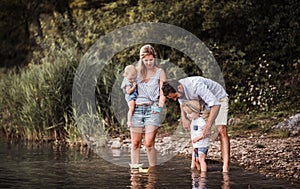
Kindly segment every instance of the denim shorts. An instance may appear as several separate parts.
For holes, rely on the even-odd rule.
[[[207,155],[208,151],[208,147],[198,147],[200,148],[196,148],[192,149],[194,150],[194,157],[197,158],[199,157],[199,153],[203,153],[203,154]]]
[[[125,98],[127,102],[133,100],[135,101],[136,100],[138,95],[137,91],[132,92],[134,93],[129,94],[125,94]]]
[[[145,105],[143,106],[136,106],[133,114],[132,121],[133,127],[140,127],[151,126],[155,126],[160,127],[160,114],[152,111],[151,105]]]

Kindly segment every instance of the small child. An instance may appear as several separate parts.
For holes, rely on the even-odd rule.
[[[206,158],[209,146],[209,140],[208,136],[203,137],[205,138],[200,139],[202,136],[203,130],[206,124],[205,120],[204,119],[201,115],[201,105],[199,101],[195,100],[191,100],[191,101],[184,102],[183,107],[183,109],[187,115],[188,119],[191,120],[190,129],[192,142],[193,144],[193,148],[192,159],[191,168],[194,169],[195,165],[199,171],[200,169],[202,173],[207,171],[207,165],[205,160]]]
[[[122,81],[121,88],[122,88],[124,93],[125,93],[125,98],[127,102],[129,109],[127,116],[127,126],[130,127],[132,126],[132,117],[135,107],[135,100],[136,100],[138,95],[137,90],[137,84],[136,82],[137,72],[136,68],[132,65],[129,65],[125,67],[123,77],[124,75],[123,83]]]

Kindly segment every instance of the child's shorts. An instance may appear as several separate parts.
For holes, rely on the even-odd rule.
[[[199,153],[204,153],[202,154],[207,155],[208,151],[208,147],[198,147],[200,148],[196,148],[192,149],[194,150],[194,157],[197,158],[199,157]]]
[[[138,95],[137,91],[132,92],[134,93],[129,94],[125,94],[125,98],[128,103],[130,101],[133,100],[135,101],[136,100]]]

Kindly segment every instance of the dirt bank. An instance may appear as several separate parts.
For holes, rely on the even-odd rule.
[[[300,182],[300,137],[298,136],[291,137],[285,138],[277,138],[265,136],[258,136],[244,138],[240,137],[234,138],[230,140],[231,148],[231,162],[239,165],[249,170],[255,170],[264,175],[268,177],[284,178],[293,181]],[[221,161],[220,145],[220,141],[216,141],[211,144],[210,152],[209,150],[208,158],[211,159]]]

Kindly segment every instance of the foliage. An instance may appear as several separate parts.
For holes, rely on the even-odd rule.
[[[242,136],[246,137],[255,135],[260,136],[266,134],[268,134],[268,136],[277,137],[288,137],[290,133],[290,131],[283,129],[274,129],[274,127],[273,126],[285,120],[285,118],[289,116],[290,114],[294,114],[297,112],[281,111],[275,111],[271,112],[257,112],[254,114],[237,114],[232,117],[229,119],[230,127],[228,127],[228,132],[231,137]]]
[[[1,48],[0,55],[2,59],[1,67],[16,67],[14,72],[2,73],[0,83],[1,89],[0,102],[1,124],[4,131],[22,137],[31,135],[35,133],[33,138],[43,138],[37,134],[50,135],[72,136],[75,141],[78,133],[72,126],[74,113],[71,106],[72,84],[74,73],[82,56],[100,37],[120,27],[139,22],[160,22],[172,24],[188,30],[204,42],[213,53],[220,66],[226,82],[226,89],[230,96],[230,114],[244,114],[260,112],[279,112],[288,108],[294,111],[298,110],[300,86],[299,80],[300,72],[299,22],[300,14],[299,1],[295,0],[272,1],[244,0],[236,1],[200,0],[174,1],[128,0],[106,1],[66,0],[62,1],[47,1],[31,0],[13,1],[3,0],[1,8],[1,21],[0,28]],[[108,131],[118,133],[122,131],[121,123],[117,121],[111,103],[110,93],[116,80],[126,65],[137,62],[139,45],[124,50],[115,55],[105,67],[97,79],[96,97],[97,115],[105,122],[105,126]],[[173,63],[181,68],[189,75],[201,75],[202,73],[193,63],[190,58],[178,51],[169,47],[154,44],[160,58]],[[167,122],[178,122],[178,111],[167,112]],[[177,104],[168,101],[167,105],[170,110],[178,109]],[[247,124],[252,128],[253,124]]]
[[[241,2],[229,1],[225,2],[211,1],[207,1],[204,7],[204,16],[203,29],[211,42],[209,42],[218,61],[222,66],[225,79],[227,83],[227,89],[232,98],[232,111],[248,112],[252,110],[269,111],[273,111],[272,109],[279,107],[278,104],[284,103],[295,108],[293,101],[299,101],[299,79],[299,45],[297,41],[299,41],[299,19],[300,11],[298,1],[259,1],[254,0]]]
[[[48,55],[41,60],[42,64],[38,65],[31,63],[19,73],[14,72],[12,71],[7,74],[5,78],[1,78],[0,83],[2,91],[3,90],[0,96],[1,101],[0,106],[0,111],[2,114],[2,127],[10,127],[2,130],[6,131],[6,136],[11,136],[29,139],[30,140],[54,140],[66,138],[67,134],[69,134],[69,130],[73,130],[75,129],[68,126],[72,123],[72,108],[71,103],[72,85],[74,76],[74,72],[78,61],[76,57],[77,53],[72,47],[66,49],[61,46],[53,46],[47,50]],[[76,130],[71,133],[76,133]]]

